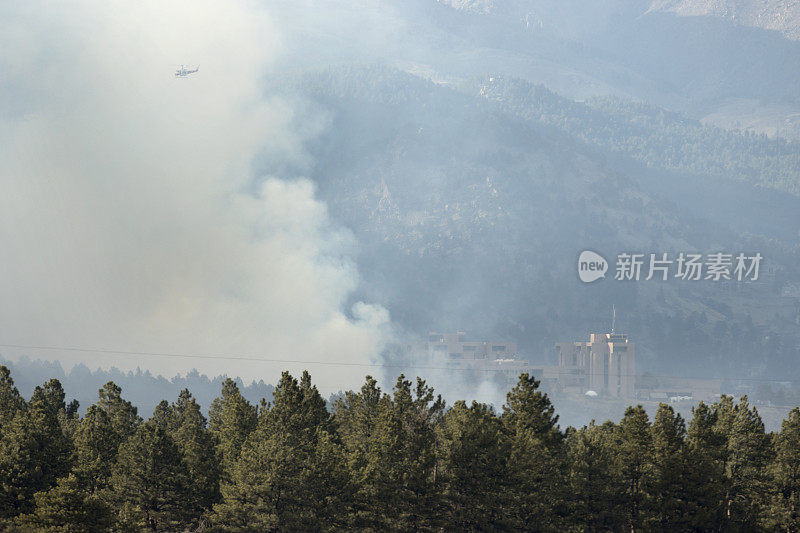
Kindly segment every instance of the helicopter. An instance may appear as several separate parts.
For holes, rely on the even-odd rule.
[[[194,69],[186,68],[185,65],[180,65],[178,69],[175,71],[174,76],[177,78],[187,78],[190,74],[195,73],[199,71],[199,65]]]

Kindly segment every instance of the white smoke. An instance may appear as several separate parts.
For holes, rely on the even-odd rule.
[[[70,3],[36,1],[3,3],[0,7],[0,257],[0,343],[233,356],[365,364],[376,358],[388,333],[388,314],[382,307],[360,303],[347,310],[344,305],[359,279],[350,257],[355,245],[349,232],[333,226],[324,204],[315,198],[313,184],[301,178],[290,181],[252,175],[255,156],[303,162],[303,140],[323,123],[294,128],[292,106],[262,97],[261,82],[281,53],[279,31],[257,4],[242,0],[118,1],[98,0]],[[358,387],[369,368],[188,359],[49,352],[0,348],[2,354],[57,358],[69,364],[81,359],[90,366],[142,367],[168,375],[195,367],[202,371],[275,381],[279,369],[309,369],[322,388]],[[175,79],[172,73],[180,62],[201,70],[187,79]]]

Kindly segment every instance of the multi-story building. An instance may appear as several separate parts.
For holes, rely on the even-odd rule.
[[[558,381],[564,390],[583,393],[591,390],[602,396],[630,399],[634,398],[635,366],[635,347],[627,335],[613,333],[592,333],[588,342],[566,342],[556,343],[556,351],[558,358]]]
[[[529,372],[529,363],[524,360],[518,359],[518,348],[516,343],[503,341],[482,341],[468,340],[465,332],[449,333],[442,333],[430,332],[426,341],[421,341],[409,344],[407,348],[413,360],[422,358],[443,363],[448,367],[475,371],[489,375],[505,374],[507,379],[515,380],[521,372]]]
[[[432,355],[446,355],[449,360],[501,359],[515,359],[517,354],[517,344],[512,342],[468,341],[465,332],[449,333],[440,333],[430,332],[427,342],[419,343],[422,349]]]

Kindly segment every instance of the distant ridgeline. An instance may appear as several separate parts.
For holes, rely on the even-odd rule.
[[[226,376],[207,377],[194,369],[183,376],[177,375],[171,379],[140,370],[125,372],[113,367],[109,370],[97,369],[93,371],[83,364],[76,365],[67,373],[59,362],[34,360],[24,357],[17,361],[10,361],[0,356],[0,364],[7,366],[12,371],[17,386],[24,395],[30,395],[35,387],[52,378],[58,379],[62,384],[68,398],[78,400],[80,404],[80,413],[85,412],[86,408],[97,400],[97,392],[107,381],[112,381],[124,389],[127,398],[143,413],[152,413],[158,402],[163,398],[174,398],[183,388],[189,388],[203,407],[207,409],[213,399],[218,395]],[[256,404],[261,398],[272,399],[274,386],[260,381],[245,385],[239,377],[234,379],[245,397]]]
[[[723,177],[800,195],[800,143],[749,132],[740,133],[721,129],[644,102],[618,97],[607,97],[578,102],[560,96],[544,87],[517,78],[485,77],[465,83],[464,90],[498,103],[505,110],[525,119],[552,125],[598,148],[632,157],[650,167]]]
[[[532,376],[522,374],[498,413],[486,404],[457,402],[450,409],[421,378],[415,384],[400,375],[391,391],[384,392],[370,376],[359,391],[345,393],[329,409],[306,371],[299,380],[284,371],[271,402],[255,405],[244,398],[235,382],[225,379],[206,416],[188,388],[160,402],[150,418],[143,418],[116,383],[106,383],[84,416],[79,415],[58,380],[47,380],[28,397],[20,394],[7,367],[0,365],[0,528],[4,531],[744,531],[798,531],[797,501],[800,497],[800,409],[792,409],[778,433],[767,433],[758,411],[746,399],[723,398],[711,405],[700,403],[688,421],[665,403],[649,414],[642,406],[628,407],[619,421],[562,429],[553,404]]]
[[[439,103],[475,109],[474,96],[499,104],[503,111],[522,119],[554,127],[603,151],[629,156],[653,168],[723,177],[800,195],[800,143],[753,133],[729,131],[641,101],[619,97],[594,98],[584,102],[571,100],[544,87],[519,78],[486,76],[449,84],[437,84],[407,73],[378,65],[345,65],[301,73],[276,81],[271,88],[280,91],[299,90],[322,100],[333,99],[361,100],[392,105],[417,102],[427,107]],[[444,86],[464,94],[460,100],[453,91],[436,91]]]
[[[358,267],[361,278],[358,299],[381,302],[404,329],[418,332],[459,327],[481,336],[514,339],[524,354],[551,354],[554,341],[607,326],[605,318],[612,303],[626,310],[625,327],[643,347],[636,355],[642,370],[671,374],[675,364],[688,374],[723,377],[783,375],[798,357],[800,307],[784,295],[787,284],[800,279],[800,247],[797,240],[800,212],[800,144],[716,128],[648,104],[617,98],[577,102],[520,79],[485,76],[468,81],[436,82],[385,66],[344,65],[300,72],[274,79],[266,90],[304,101],[298,120],[311,122],[323,115],[327,124],[306,144],[312,166],[288,169],[281,177],[309,176],[335,221],[353,230],[359,244]],[[722,248],[760,252],[770,262],[758,284],[664,284],[602,282],[589,287],[578,285],[574,257],[590,245],[599,251],[637,250],[647,252],[713,251]],[[264,162],[264,173],[281,175],[272,163]]]

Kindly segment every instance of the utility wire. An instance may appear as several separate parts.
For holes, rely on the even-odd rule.
[[[5,344],[0,343],[0,347],[8,348],[38,350],[78,352],[111,355],[144,356],[212,360],[222,360],[256,362],[296,364],[382,368],[479,372],[507,372],[509,369],[497,368],[477,368],[446,366],[422,366],[403,364],[373,363],[359,363],[339,361],[317,361],[290,359],[263,358],[248,356],[172,353],[164,352],[150,352],[70,347]],[[691,376],[659,375],[647,373],[643,374],[620,374],[620,377],[645,377],[679,379],[730,380],[761,382],[792,382],[792,379],[764,378]],[[547,373],[578,377],[582,375],[569,371],[551,371]],[[528,363],[531,368],[550,365],[541,365]]]

